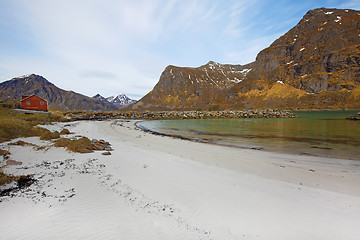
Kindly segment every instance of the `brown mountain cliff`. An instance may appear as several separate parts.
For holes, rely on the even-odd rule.
[[[360,11],[351,10],[329,9],[321,8],[307,12],[297,25],[258,54],[255,62],[243,66],[239,65],[225,65],[212,62],[198,68],[185,68],[169,66],[165,69],[154,89],[138,102],[131,107],[132,110],[163,110],[230,109],[274,108],[287,109],[319,109],[328,108],[335,109],[360,108]]]
[[[209,63],[200,67],[196,68],[169,66],[162,73],[159,81],[151,92],[149,93],[138,102],[131,106],[132,110],[140,109],[163,110],[178,110],[182,109],[189,110],[211,106],[216,99],[219,97],[238,83],[244,80],[251,68],[251,64],[245,65],[226,65],[217,63],[210,61]],[[222,102],[221,98],[218,99]]]

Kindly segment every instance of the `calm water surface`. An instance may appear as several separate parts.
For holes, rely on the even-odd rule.
[[[345,120],[350,115],[356,115],[357,111],[311,111],[309,112],[294,112],[300,118],[292,119],[223,119],[169,120],[147,121],[138,124],[142,127],[156,132],[174,135],[178,135],[193,139],[198,139],[219,144],[250,148],[255,147],[261,147],[266,150],[286,152],[300,154],[308,154],[329,157],[352,159],[360,160],[360,121]]]

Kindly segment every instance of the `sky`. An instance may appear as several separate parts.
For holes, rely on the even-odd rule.
[[[297,24],[308,10],[321,7],[336,8],[360,9],[360,0],[304,0],[300,1],[288,0],[60,0],[0,0],[0,82],[32,73],[42,76],[62,89],[71,90],[89,96],[100,94],[105,97],[123,93],[133,99],[138,100],[152,90],[166,66],[171,65],[186,67],[197,67],[213,61],[225,64],[246,64],[255,60],[257,53],[266,47]]]

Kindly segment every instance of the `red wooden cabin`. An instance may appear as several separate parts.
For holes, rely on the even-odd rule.
[[[33,95],[29,96],[22,96],[22,100],[20,102],[21,109],[30,110],[48,111],[48,105],[47,101],[42,98],[41,98],[36,95]]]

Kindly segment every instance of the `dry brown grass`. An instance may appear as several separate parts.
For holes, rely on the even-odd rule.
[[[45,140],[52,139],[60,137],[60,133],[53,133],[46,129],[40,127],[36,127],[36,125],[44,123],[60,121],[67,121],[60,113],[54,113],[50,115],[44,114],[22,114],[16,113],[12,111],[13,103],[1,103],[0,108],[0,142],[10,141],[12,139],[20,137],[26,137],[39,136]],[[16,176],[8,175],[4,173],[2,168],[0,168],[0,185],[8,183],[19,180],[21,176]],[[0,149],[0,157],[2,157],[2,164],[19,164],[19,162],[12,160],[8,160],[10,154],[9,151]],[[38,147],[37,145],[28,143],[21,141],[16,142],[11,145],[32,146],[37,147],[37,150],[43,149],[45,147]]]
[[[49,146],[39,146],[35,144],[26,142],[21,140],[17,140],[19,141],[13,143],[9,143],[8,145],[21,146],[31,146],[35,148],[37,150],[43,150]]]
[[[14,160],[7,160],[6,163],[7,166],[13,165],[11,166],[18,165],[22,165],[22,162]]]
[[[8,145],[21,146],[28,146],[39,147],[35,144],[30,143],[20,140],[16,141],[18,142],[9,143]]]
[[[94,151],[92,150],[97,150],[97,149],[91,141],[86,137],[82,137],[82,138],[75,140],[73,140],[65,138],[61,138],[55,141],[55,142],[54,146],[59,147],[64,147],[68,150],[73,152],[84,153],[90,153]]]
[[[6,150],[0,149],[0,156],[5,156],[9,154],[10,154],[9,151]]]
[[[0,157],[3,159],[1,159],[0,176],[0,185],[3,185],[9,183],[13,181],[18,180],[18,177],[13,177],[15,176],[8,175],[4,173],[2,167],[6,162],[10,154],[10,152],[6,150],[0,149]]]
[[[0,185],[2,185],[13,182],[14,181],[16,181],[21,177],[19,176],[8,175],[3,172],[2,168],[0,168]]]
[[[23,137],[40,136],[48,134],[47,130],[43,130],[45,129],[38,127],[34,127],[37,125],[43,123],[59,121],[63,121],[67,120],[58,114],[45,115],[47,114],[31,114],[31,115],[15,113],[11,109],[2,107],[0,105],[0,142],[4,142],[19,137]]]
[[[31,124],[28,123],[18,119],[6,119],[2,118],[1,120],[0,118],[0,134],[1,142],[8,141],[14,138],[21,137],[27,137],[37,135],[37,133]]]
[[[5,174],[3,171],[2,167],[0,167],[0,185],[3,185],[9,183],[13,181],[18,180],[18,177],[13,177],[15,176]],[[1,149],[0,150],[0,157],[2,157],[1,162],[2,160],[1,165],[5,165],[4,164],[8,158],[9,154],[10,155],[9,151]]]
[[[65,128],[61,130],[60,135],[67,135],[72,133],[67,129]]]
[[[43,131],[42,129],[42,134],[40,135],[40,139],[43,140],[49,140],[56,139],[60,138],[60,133],[57,131],[53,131],[53,132],[49,130],[45,129]]]

